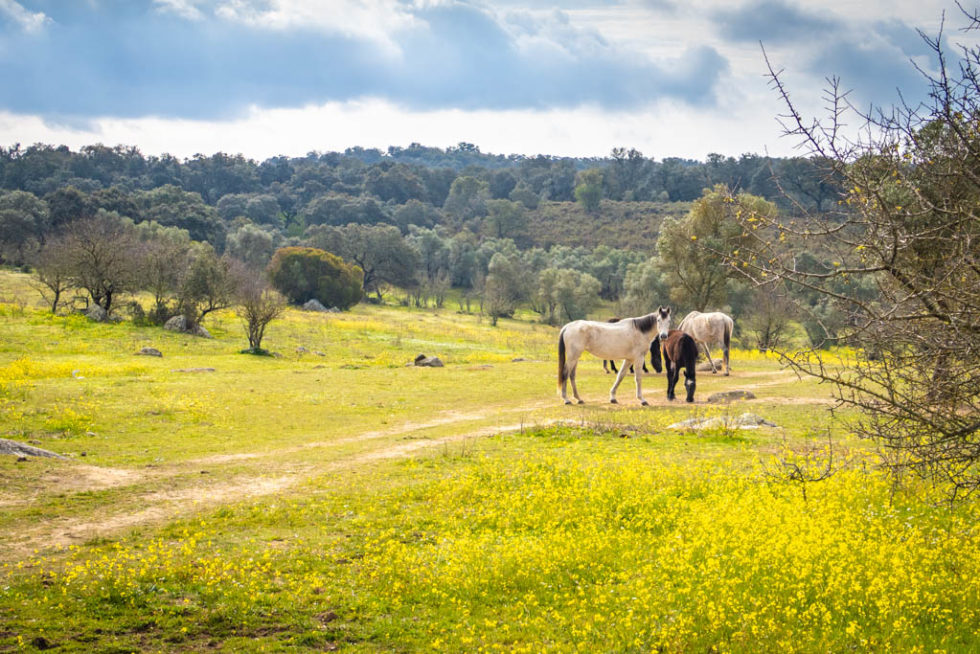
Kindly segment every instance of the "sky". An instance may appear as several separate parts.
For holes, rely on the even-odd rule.
[[[484,2],[465,0],[0,0],[0,145],[46,143],[77,148],[91,144],[136,146],[146,155],[240,154],[256,159],[367,147],[407,146],[413,143],[444,148],[464,141],[492,154],[607,156],[614,147],[635,148],[651,158],[682,157],[703,160],[709,153],[799,155],[798,140],[784,135],[777,117],[786,110],[769,81],[763,47],[804,117],[822,117],[827,77],[837,76],[855,107],[891,106],[901,97],[914,102],[925,97],[927,88],[917,68],[935,70],[935,62],[917,29],[934,38],[942,27],[947,48],[973,37],[954,3],[937,0],[747,0],[539,0]]]

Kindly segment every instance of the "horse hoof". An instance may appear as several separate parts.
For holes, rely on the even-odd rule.
[[[618,404],[618,402],[615,398],[611,398],[610,401],[611,404]]]
[[[584,404],[584,401],[580,399],[576,402],[579,404]]]
[[[570,405],[573,403],[569,400],[565,400],[564,403],[566,405]]]
[[[643,400],[642,402],[641,400],[641,406],[649,406],[649,403],[647,401]]]

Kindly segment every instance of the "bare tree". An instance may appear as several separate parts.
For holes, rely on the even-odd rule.
[[[88,292],[93,302],[110,314],[114,306],[114,301],[120,294],[137,290],[139,286],[139,262],[137,242],[132,222],[114,213],[100,210],[94,217],[67,223],[63,233],[62,252],[72,285]]]
[[[66,251],[66,240],[63,235],[58,237],[48,239],[35,255],[33,260],[34,272],[34,280],[33,285],[50,305],[52,313],[57,313],[63,295],[73,288],[71,274]]]
[[[287,305],[286,298],[271,286],[264,276],[241,265],[235,265],[232,273],[235,279],[237,300],[249,343],[248,352],[255,354],[265,353],[261,346],[267,326],[275,319],[281,316]]]
[[[807,120],[797,109],[779,71],[769,64],[771,84],[785,103],[784,125],[835,178],[843,181],[843,193],[833,212],[817,214],[798,207],[800,216],[791,220],[755,214],[738,216],[746,239],[737,254],[726,253],[728,262],[759,285],[776,277],[793,286],[825,342],[855,346],[853,365],[834,365],[817,350],[787,356],[787,361],[799,370],[833,383],[840,404],[860,409],[855,432],[879,443],[894,472],[911,470],[943,484],[953,499],[980,488],[980,130],[980,47],[961,47],[957,62],[948,61],[941,34],[934,38],[921,35],[934,55],[937,73],[920,70],[930,85],[929,100],[914,106],[904,101],[896,107],[860,112],[851,106],[837,79],[829,79],[827,118]],[[856,115],[864,122],[859,136],[848,136],[845,123]],[[965,13],[970,31],[980,27],[977,17]]]

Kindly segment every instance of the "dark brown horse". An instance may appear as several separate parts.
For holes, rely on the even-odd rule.
[[[696,364],[699,352],[696,342],[691,336],[680,330],[670,330],[661,344],[666,369],[667,381],[667,400],[675,400],[675,394],[674,390],[679,378],[681,367],[684,367],[685,385],[687,392],[686,402],[693,402],[696,384]]]

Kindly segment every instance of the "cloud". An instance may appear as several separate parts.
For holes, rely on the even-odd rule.
[[[162,116],[209,119],[241,115],[249,107],[284,108],[378,97],[416,111],[442,108],[506,110],[590,106],[624,110],[670,99],[702,107],[714,104],[719,81],[728,73],[728,61],[713,48],[702,46],[680,51],[663,61],[610,44],[595,30],[578,27],[561,12],[495,14],[489,9],[459,2],[399,5],[402,16],[389,19],[383,30],[396,50],[385,47],[376,34],[352,25],[392,5],[368,0],[357,4],[365,11],[348,24],[345,14],[330,14],[305,24],[300,19],[308,10],[330,6],[346,12],[351,0],[334,2],[207,0],[144,0],[143,4],[104,5],[101,10],[84,9],[81,2],[54,15],[50,38],[39,44],[22,37],[0,54],[0,85],[7,90],[3,108],[13,112],[60,116]]]
[[[836,76],[840,78],[842,90],[850,90],[849,101],[861,110],[873,104],[891,106],[899,101],[899,90],[907,102],[913,105],[925,100],[928,94],[928,84],[921,74],[914,68],[908,57],[899,46],[875,40],[863,43],[840,39],[832,42],[810,63],[809,72],[822,77]]]
[[[154,5],[158,6],[159,10],[165,12],[170,12],[185,19],[197,21],[204,20],[205,16],[192,0],[153,0]]]
[[[0,0],[0,17],[4,16],[18,24],[25,32],[32,34],[40,32],[51,19],[42,12],[31,12],[14,0]]]
[[[807,12],[780,0],[762,0],[734,9],[724,9],[716,12],[714,21],[722,35],[731,40],[746,42],[783,43],[801,40],[810,41],[824,34],[840,29],[841,23],[833,17]]]

